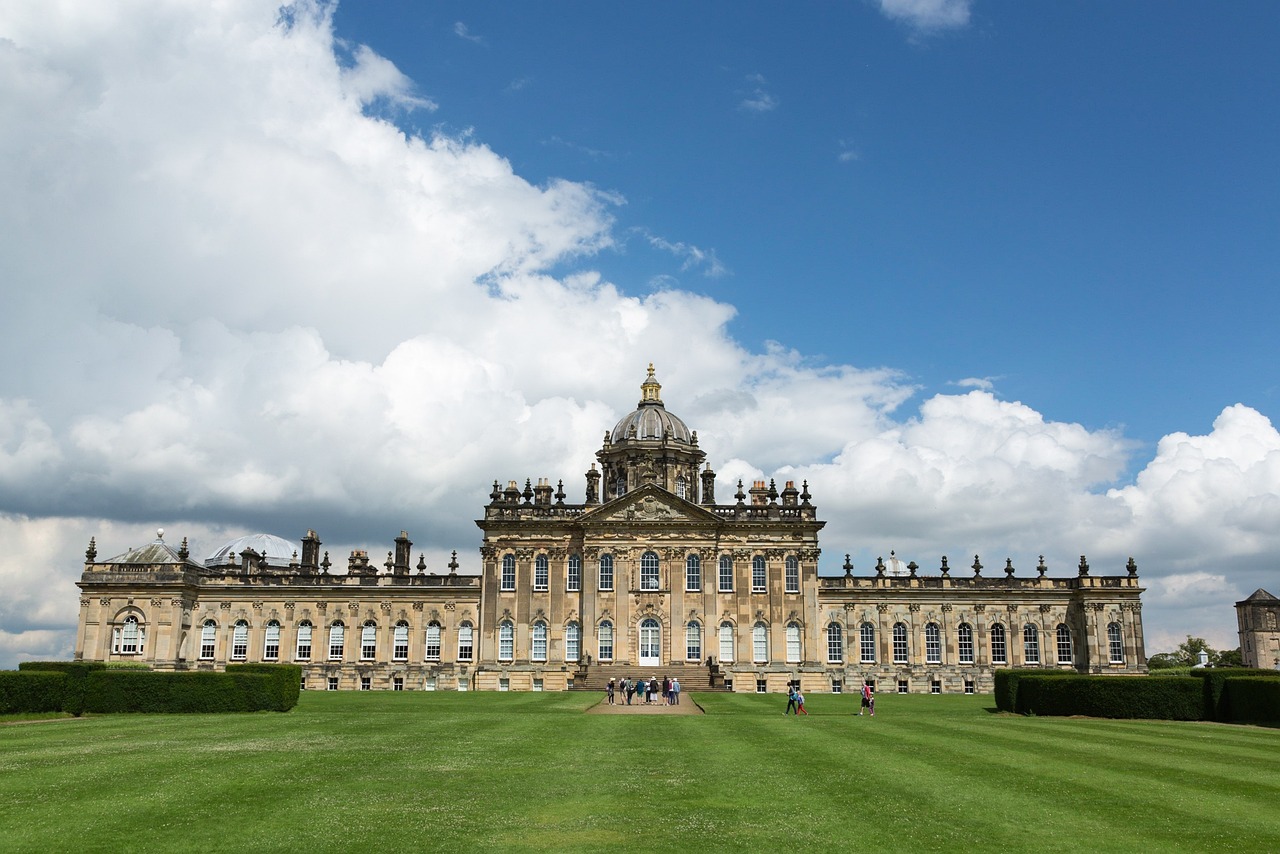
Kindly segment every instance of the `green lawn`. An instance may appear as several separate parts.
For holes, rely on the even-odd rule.
[[[783,696],[700,695],[705,717],[582,715],[597,698],[580,694],[304,693],[296,710],[286,714],[109,716],[0,727],[0,851],[366,850],[700,850],[1265,851],[1280,851],[1280,730],[1210,724],[1028,718],[994,714],[985,696],[882,695],[875,719],[855,717],[856,697],[811,695],[808,718],[783,717]]]

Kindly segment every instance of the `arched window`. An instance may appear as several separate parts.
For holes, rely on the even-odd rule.
[[[690,621],[686,627],[686,661],[697,662],[701,661],[702,639],[701,625],[694,621]]]
[[[768,644],[767,627],[762,623],[757,623],[753,626],[752,635],[752,643],[753,661],[759,663],[768,661]]]
[[[609,591],[613,590],[614,584],[614,564],[612,555],[608,554],[602,554],[599,559],[599,589],[602,591]]]
[[[696,554],[689,554],[686,559],[686,581],[685,588],[687,592],[700,592],[701,586],[700,556]]]
[[[512,622],[505,620],[500,623],[499,630],[499,645],[498,656],[500,660],[507,661],[513,660],[514,656],[514,626]]]
[[[547,591],[549,587],[549,561],[547,556],[541,554],[536,556],[534,566],[534,591]]]
[[[785,561],[785,593],[800,593],[800,577],[798,559],[795,555],[787,557]]]
[[[581,626],[576,622],[571,622],[566,626],[565,633],[565,662],[574,663],[579,661],[581,656]]]
[[[728,555],[721,555],[719,559],[719,564],[718,587],[719,592],[733,592],[733,568],[732,557]]]
[[[958,657],[960,664],[974,664],[974,650],[973,631],[971,626],[967,623],[963,623],[958,627],[957,646]]]
[[[340,621],[335,621],[330,628],[329,637],[329,660],[341,661],[344,655],[345,635],[345,625]]]
[[[311,621],[305,620],[298,625],[295,652],[295,659],[300,660],[310,660],[312,649],[312,637],[313,627]]]
[[[626,494],[627,490],[626,478],[625,475],[618,475],[615,481],[615,497],[620,497]]]
[[[212,660],[215,656],[217,626],[215,621],[211,620],[206,620],[203,624],[202,628],[199,660]]]
[[[931,622],[926,625],[925,630],[926,664],[939,664],[942,662],[941,651],[941,636],[940,627],[935,623]]]
[[[1023,636],[1024,644],[1023,664],[1040,664],[1040,652],[1038,630],[1036,626],[1028,624],[1024,628]]]
[[[403,620],[396,622],[393,633],[393,660],[398,661],[407,661],[409,654],[409,626],[406,621]],[[428,637],[431,631],[428,630]]]
[[[602,661],[612,661],[614,652],[614,637],[613,626],[611,622],[606,620],[601,623],[598,628],[598,659]]]
[[[457,657],[459,661],[471,661],[473,657],[473,629],[472,625],[469,621],[465,621],[458,626],[458,648]]]
[[[532,628],[532,647],[531,654],[532,660],[542,662],[547,661],[548,635],[547,624],[540,622],[535,622]]]
[[[802,654],[801,633],[800,626],[794,623],[788,623],[785,628],[786,657],[787,663],[799,663],[802,659]]]
[[[752,564],[752,592],[765,592],[767,584],[767,576],[765,558],[758,555],[753,557]]]
[[[263,660],[272,661],[279,659],[280,635],[280,623],[274,619],[266,623],[264,639]]]
[[[992,625],[991,630],[991,658],[992,664],[1007,664],[1007,648],[1005,627],[1001,624],[997,623]]]
[[[722,663],[731,663],[735,661],[734,627],[729,621],[723,621],[719,627],[719,658]]]
[[[893,659],[894,664],[907,664],[909,659],[908,632],[906,625],[901,622],[893,624],[892,631]]]
[[[1110,658],[1110,663],[1115,664],[1124,664],[1125,660],[1123,642],[1123,637],[1121,625],[1117,622],[1110,622],[1107,628]]]
[[[677,497],[684,499],[686,497],[686,479],[682,476],[677,476],[675,484]]]
[[[827,630],[827,654],[829,663],[843,663],[844,651],[843,633],[841,625],[833,622],[828,625]]]
[[[577,592],[581,590],[582,568],[582,563],[581,556],[577,554],[573,554],[568,557],[567,579],[566,588],[568,592]]]
[[[234,660],[245,660],[247,657],[248,639],[248,626],[247,622],[243,620],[239,620],[234,624],[232,638],[232,651],[231,658]]]
[[[134,614],[126,617],[119,632],[119,642],[117,646],[117,651],[122,654],[136,654],[140,652],[140,639],[142,632],[140,628],[138,619]]]
[[[1059,624],[1056,630],[1057,652],[1057,660],[1059,664],[1074,664],[1073,647],[1071,633],[1069,627],[1064,624]]]
[[[641,590],[659,590],[659,559],[656,553],[652,551],[646,551],[641,558]]]
[[[515,557],[516,556],[509,554],[503,556],[501,574],[501,591],[515,591],[516,576]]]
[[[876,659],[875,640],[875,627],[869,622],[863,622],[860,627],[860,663],[875,663]]]
[[[434,620],[429,622],[426,630],[425,649],[425,659],[429,661],[439,661],[441,656],[442,642],[442,632],[440,623]]]

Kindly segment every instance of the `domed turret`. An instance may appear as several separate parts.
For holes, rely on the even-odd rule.
[[[662,385],[656,380],[654,366],[650,363],[647,376],[641,387],[641,398],[635,410],[623,417],[605,437],[604,447],[596,454],[603,471],[603,500],[616,498],[646,483],[653,483],[687,500],[697,501],[699,468],[706,456],[698,446],[697,434],[689,429],[683,420],[666,410],[660,395]]]
[[[635,410],[622,418],[610,433],[610,441],[614,443],[631,439],[648,440],[667,440],[693,444],[693,434],[683,420],[666,410],[660,396],[661,387],[655,377],[654,366],[650,363],[646,380],[642,385],[642,396]]]

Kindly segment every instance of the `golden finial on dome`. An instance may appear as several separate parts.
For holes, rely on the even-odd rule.
[[[661,404],[660,393],[661,387],[655,377],[655,371],[653,363],[651,361],[648,366],[647,378],[642,385],[642,392],[641,405],[652,402]]]

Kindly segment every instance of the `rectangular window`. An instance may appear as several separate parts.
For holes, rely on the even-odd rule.
[[[397,676],[393,678],[393,691],[404,691],[404,677]]]
[[[1058,664],[1073,664],[1073,654],[1071,637],[1069,629],[1064,625],[1059,625],[1057,632],[1057,660]]]
[[[425,653],[426,660],[431,661],[439,661],[441,654],[441,627],[434,622],[428,625],[426,636]]]
[[[360,691],[367,691],[371,690],[371,677],[367,676],[361,676],[360,679]]]
[[[568,564],[566,588],[568,592],[578,592],[581,588],[581,580],[582,570],[581,557],[575,553],[569,557]]]
[[[933,680],[931,683],[931,694],[942,694],[942,684],[940,680]]]
[[[502,558],[501,581],[501,590],[507,592],[514,591],[516,575],[515,570],[515,557],[512,555],[507,555]]]
[[[1111,664],[1124,664],[1125,660],[1124,653],[1122,631],[1119,624],[1113,622],[1108,625],[1109,655]]]
[[[614,653],[613,628],[611,623],[604,623],[599,626],[598,635],[598,658],[603,661],[612,661]]]
[[[532,690],[535,692],[542,692],[544,689],[543,683],[543,679],[539,678],[533,678]]]
[[[330,691],[338,691],[338,678],[332,676],[327,678],[326,690]]]
[[[534,583],[534,591],[547,591],[549,586],[549,562],[547,556],[540,555],[535,558]]]
[[[941,640],[939,627],[935,624],[930,623],[926,628],[926,664],[941,664]]]
[[[1003,626],[997,625],[992,627],[991,639],[992,661],[993,664],[1005,664],[1007,661],[1007,652],[1005,635]]]
[[[1024,630],[1024,664],[1040,664],[1038,632],[1034,626],[1027,626]]]
[[[697,555],[688,555],[686,562],[686,581],[685,588],[687,592],[698,592],[701,588],[700,557]]]
[[[896,664],[906,664],[908,661],[908,639],[906,626],[900,623],[893,626],[893,662]]]
[[[897,694],[909,694],[909,684],[908,680],[897,680]]]
[[[279,624],[271,623],[266,628],[264,647],[264,660],[273,661],[279,659],[280,631]]]
[[[785,593],[800,593],[800,583],[798,559],[794,557],[787,557],[785,565]]]
[[[975,693],[975,685],[974,681],[970,679],[966,679],[964,683],[964,693],[971,695]]]
[[[435,676],[427,676],[424,680],[424,691],[433,691],[437,690],[437,681]]]
[[[860,635],[860,659],[861,663],[875,663],[876,659],[874,628],[869,624],[862,624]]]
[[[832,680],[831,693],[836,694],[842,694],[842,680]]]
[[[498,690],[501,692],[506,692],[510,690],[510,685],[509,678],[505,677],[500,677]]]
[[[299,625],[297,632],[297,638],[295,658],[299,660],[309,660],[311,656],[312,636],[312,626],[308,623],[304,623]]]
[[[967,624],[962,624],[959,628],[957,650],[960,664],[974,664],[974,648],[972,628]]]
[[[765,679],[757,679],[755,685],[756,683],[756,693],[762,694],[767,693],[767,683]]]
[[[471,661],[473,656],[473,631],[470,623],[464,623],[459,627],[458,634],[458,661]]]
[[[726,555],[720,557],[719,563],[718,586],[718,591],[724,593],[733,591],[733,571],[732,558]]]
[[[752,568],[752,592],[758,593],[766,591],[767,583],[767,574],[765,561],[763,557],[757,557],[753,559]]]
[[[613,576],[614,572],[613,559],[611,555],[601,555],[599,562],[599,589],[602,591],[613,591],[614,581]]]

